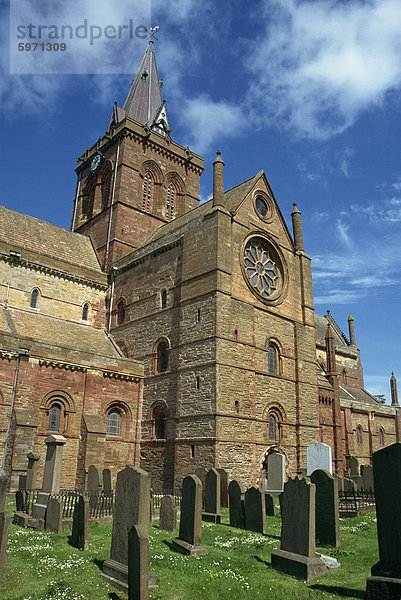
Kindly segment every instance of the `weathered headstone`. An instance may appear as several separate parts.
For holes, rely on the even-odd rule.
[[[281,548],[272,552],[271,559],[272,568],[283,573],[308,582],[327,573],[328,569],[320,556],[316,555],[315,546],[315,485],[307,478],[294,477],[288,480],[284,486],[284,491],[280,498],[281,502],[282,527],[281,534]]]
[[[0,469],[0,587],[1,585],[7,547],[9,530],[10,524],[10,513],[4,511],[5,505],[6,496],[6,492],[8,480],[7,476],[4,470]]]
[[[271,494],[275,495],[279,495],[283,490],[286,477],[285,459],[285,455],[275,452],[268,455],[267,460],[267,476],[266,491]]]
[[[73,516],[72,530],[72,534],[70,539],[71,545],[81,550],[88,550],[89,532],[89,498],[86,496],[80,495],[75,505]]]
[[[307,448],[307,476],[311,475],[314,471],[318,469],[322,469],[327,471],[332,475],[332,456],[331,447],[326,444],[319,442],[313,444]]]
[[[343,481],[343,491],[346,492],[352,492],[356,490],[356,483],[352,480],[348,478],[344,478]]]
[[[128,535],[133,525],[141,525],[145,532],[149,530],[150,482],[150,474],[138,467],[127,467],[117,474],[115,505],[113,516],[113,523],[110,559],[106,560],[103,565],[103,572],[101,577],[117,588],[127,592],[128,588]],[[151,571],[149,585],[154,579],[154,575]]]
[[[24,512],[26,507],[26,502],[27,492],[22,490],[17,490],[16,493],[16,511],[19,512]]]
[[[32,509],[32,517],[35,519],[45,519],[47,504],[50,494],[58,494],[60,487],[63,447],[67,440],[62,435],[52,434],[47,437],[45,441],[47,447],[44,472],[42,487],[41,491],[38,495],[37,500]]]
[[[361,468],[362,488],[366,491],[374,491],[373,467],[369,465],[362,465]]]
[[[61,498],[54,497],[50,497],[48,501],[45,519],[45,529],[50,532],[57,533],[62,533],[63,508],[63,503]]]
[[[110,469],[106,468],[102,470],[103,486],[103,490],[105,494],[106,495],[110,495],[112,492],[112,486],[111,473]]]
[[[27,472],[26,489],[28,490],[32,490],[36,489],[37,471],[37,467],[40,455],[32,451],[27,454],[28,462]]]
[[[103,478],[102,471],[100,467],[96,465],[91,465],[88,467],[87,486],[87,490],[90,492],[98,492],[102,491],[103,487]]]
[[[220,482],[220,475],[216,469],[211,468],[206,475],[206,480],[204,498],[204,502],[205,510],[202,514],[202,520],[209,521],[216,523],[224,523],[224,517],[221,513],[220,495],[221,491]]]
[[[316,539],[322,545],[340,546],[339,508],[338,480],[327,471],[321,470],[315,470],[311,476],[311,482],[316,485],[315,508],[315,515]]]
[[[266,510],[264,502],[264,495],[257,487],[250,487],[245,493],[245,500],[244,504],[245,512],[245,528],[248,530],[265,534],[266,532]]]
[[[217,470],[220,476],[220,497],[221,507],[224,508],[228,508],[228,474],[226,470],[221,468],[217,469]]]
[[[18,490],[21,491],[26,491],[27,487],[26,483],[27,479],[27,477],[25,474],[21,474],[18,478]]]
[[[239,483],[234,480],[230,482],[228,487],[229,505],[229,513],[230,525],[234,527],[241,528],[245,528],[245,519],[244,502],[242,499],[241,489]]]
[[[184,554],[195,555],[204,555],[208,553],[208,549],[201,545],[202,527],[202,523],[201,519],[202,513],[202,485],[200,479],[195,475],[190,475],[184,478],[182,488],[181,513],[179,533],[179,537],[174,539],[172,544],[173,549]]]
[[[264,494],[265,509],[266,511],[266,516],[276,516],[275,504],[274,497],[268,493],[266,491]]]
[[[133,525],[129,533],[128,542],[128,600],[148,600],[149,596],[148,590],[149,586],[149,531],[140,525]]]
[[[349,461],[349,472],[350,477],[356,476],[360,476],[360,468],[359,459],[354,456],[350,456]]]
[[[159,529],[167,531],[175,531],[177,523],[177,509],[175,505],[175,500],[172,495],[162,496],[160,508]]]
[[[397,599],[401,598],[401,513],[400,509],[401,487],[401,443],[396,443],[373,453],[373,465],[379,552],[379,561],[371,568],[371,577],[368,578],[365,599],[368,600]]]

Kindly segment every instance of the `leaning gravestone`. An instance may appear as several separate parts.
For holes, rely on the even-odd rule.
[[[327,471],[321,470],[315,470],[311,476],[311,482],[316,485],[315,512],[316,539],[322,545],[340,546],[339,508],[338,480]]]
[[[5,508],[6,494],[8,479],[6,474],[4,470],[0,469],[0,587],[1,585],[7,547],[9,530],[10,524],[10,513],[5,512]]]
[[[103,487],[103,491],[105,495],[111,495],[112,493],[112,486],[111,473],[110,469],[106,468],[102,470]]]
[[[217,470],[220,476],[220,497],[221,507],[224,508],[228,508],[228,474],[226,470],[221,468],[217,469]]]
[[[201,517],[202,515],[202,485],[200,479],[195,475],[190,475],[184,478],[182,489],[181,513],[179,533],[179,537],[174,539],[172,543],[173,549],[184,554],[193,555],[204,555],[208,553],[208,549],[201,545],[202,525]]]
[[[138,467],[128,467],[117,474],[115,505],[113,516],[113,526],[110,558],[103,563],[103,572],[101,577],[118,589],[128,592],[128,535],[133,525],[140,525],[144,531],[149,531],[150,481],[150,474]],[[154,573],[149,571],[149,586],[154,584]]]
[[[89,533],[89,498],[86,496],[80,495],[75,505],[73,516],[72,533],[70,540],[71,545],[81,550],[88,551]]]
[[[205,478],[206,484],[205,483],[204,502],[205,510],[202,514],[202,520],[218,523],[224,523],[224,517],[221,513],[220,494],[221,494],[220,475],[216,469],[213,468],[208,471]]]
[[[328,569],[321,557],[315,552],[315,485],[310,483],[309,479],[296,477],[288,480],[285,484],[281,500],[282,527],[281,532],[281,548],[272,552],[271,559],[272,568],[287,575],[309,582],[327,573]],[[338,562],[331,558],[336,564],[336,568],[340,567]]]
[[[128,542],[128,600],[148,600],[149,596],[148,587],[149,589],[149,530],[140,525],[133,525],[129,533]]]
[[[45,529],[50,532],[57,533],[62,533],[63,509],[63,503],[61,498],[54,497],[50,497],[48,501],[45,519]]]
[[[361,468],[361,475],[362,481],[361,486],[363,490],[368,491],[374,491],[373,467],[369,465],[362,465]]]
[[[401,513],[400,509],[401,487],[401,443],[396,443],[373,453],[373,465],[379,552],[379,561],[371,568],[371,576],[367,581],[365,600],[381,600],[385,599],[394,600],[401,598]]]
[[[239,483],[234,480],[230,482],[228,487],[229,507],[229,517],[231,526],[244,529],[245,527],[245,519],[244,502],[242,499],[241,489]]]
[[[278,496],[283,490],[286,477],[285,459],[285,455],[275,452],[268,455],[267,460],[267,476],[266,491],[270,494]]]
[[[159,529],[167,531],[175,531],[177,522],[177,509],[175,505],[175,500],[172,495],[162,496],[160,508]]]
[[[307,448],[307,476],[310,476],[314,471],[318,469],[322,469],[327,471],[332,475],[332,456],[331,447],[326,444],[318,442],[318,443],[313,444]]]
[[[245,509],[245,528],[248,530],[264,534],[266,533],[266,510],[264,502],[264,493],[255,487],[250,487],[245,493],[245,501],[244,505]]]

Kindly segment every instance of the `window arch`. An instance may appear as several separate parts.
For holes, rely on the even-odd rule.
[[[160,293],[160,304],[161,308],[166,308],[167,306],[167,291],[166,289],[162,289]]]
[[[171,182],[168,186],[167,190],[166,205],[166,221],[170,221],[174,219],[175,211],[175,203],[177,191],[173,183]]]
[[[121,299],[117,304],[117,324],[120,325],[124,323],[125,321],[126,316],[125,303],[123,299]]]
[[[119,410],[114,408],[109,411],[107,418],[107,425],[106,434],[112,436],[120,436],[121,432],[121,414]]]
[[[169,351],[168,345],[166,341],[161,341],[157,347],[157,372],[162,373],[168,370],[168,349]]]
[[[269,343],[268,348],[268,372],[272,374],[278,374],[278,353],[276,345],[272,343]]]
[[[150,171],[145,173],[143,181],[142,198],[142,211],[149,213],[151,209],[152,191],[152,175]]]
[[[43,399],[40,406],[40,411],[42,411],[41,426],[44,430],[48,431],[59,432],[61,435],[69,432],[71,424],[71,419],[76,412],[74,400],[68,393],[63,390],[53,390],[47,394]]]
[[[153,439],[158,440],[165,440],[167,437],[167,421],[169,416],[169,412],[166,404],[162,401],[158,401],[150,410],[149,419],[150,417],[151,430],[151,434]]]
[[[36,288],[34,288],[31,293],[30,302],[30,308],[37,308],[37,303],[39,295],[39,290]]]
[[[48,430],[58,432],[60,429],[61,405],[57,402],[55,402],[50,406],[49,419]]]
[[[83,304],[82,311],[82,320],[87,321],[88,319],[89,304],[87,302]]]
[[[286,421],[286,416],[284,410],[280,404],[276,403],[269,403],[265,409],[263,419],[265,423],[265,431],[264,436],[270,444],[272,443],[276,444],[282,442],[283,432],[283,425]]]
[[[102,200],[102,204],[101,209],[104,210],[109,206],[111,198],[112,171],[110,164],[106,164],[108,165],[103,169],[101,182]]]
[[[356,429],[356,436],[358,445],[361,445],[362,443],[362,428],[359,424]]]
[[[268,426],[268,437],[269,441],[275,441],[277,438],[277,420],[275,415],[270,413],[269,417]]]
[[[96,185],[96,176],[92,174],[88,177],[85,189],[83,194],[82,207],[82,216],[88,218],[92,217],[94,204]]]
[[[342,372],[341,379],[342,377],[342,385],[346,385],[346,379],[347,374],[345,368]]]
[[[379,443],[380,447],[384,446],[384,429],[381,427],[379,431]]]

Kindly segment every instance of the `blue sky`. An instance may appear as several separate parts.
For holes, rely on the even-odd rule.
[[[242,0],[215,2],[208,0],[153,0],[151,23],[159,26],[156,54],[174,140],[205,156],[206,170],[202,177],[201,196],[205,200],[211,196],[211,165],[217,148],[221,148],[226,165],[225,182],[228,188],[264,169],[288,224],[294,199],[302,213],[305,247],[313,262],[315,308],[322,314],[328,308],[347,335],[347,314],[352,313],[365,371],[365,386],[373,393],[390,394],[388,381],[392,370],[401,378],[400,329],[401,254],[400,249],[401,209],[401,100],[401,13],[399,0],[342,1]],[[4,8],[1,29],[1,123],[3,183],[2,205],[69,228],[76,179],[74,171],[77,157],[105,132],[115,99],[122,106],[138,64],[138,48],[132,47],[132,69],[130,45],[125,47],[120,72],[109,75],[10,75],[10,47],[17,42],[9,36],[8,15]],[[135,9],[135,2],[98,0],[97,10],[115,23],[121,22]],[[118,44],[100,42],[95,48],[98,64],[104,67],[111,56],[122,57]],[[19,0],[19,9],[45,14],[50,0]],[[64,18],[73,17],[74,3],[64,3]],[[82,48],[82,63],[89,74],[93,71]],[[81,8],[94,0],[81,0]]]

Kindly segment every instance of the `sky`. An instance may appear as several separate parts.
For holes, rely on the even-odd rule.
[[[201,201],[212,197],[212,162],[219,147],[225,162],[225,188],[230,188],[264,169],[288,225],[294,200],[302,214],[305,249],[312,259],[315,310],[323,315],[328,309],[347,336],[347,317],[351,313],[355,320],[356,340],[361,350],[366,387],[372,394],[383,394],[389,399],[389,379],[392,371],[401,379],[400,331],[401,261],[400,243],[401,223],[401,13],[399,0],[235,0],[216,2],[209,0],[114,0],[80,0],[78,14],[77,3],[56,3],[52,0],[11,0],[11,28],[9,7],[1,3],[0,103],[3,205],[64,227],[69,227],[76,182],[75,167],[77,158],[106,131],[114,101],[122,106],[146,45],[145,39],[66,41],[76,53],[18,52],[17,23],[81,23],[87,7],[89,17],[106,24],[140,23],[157,26],[155,49],[173,140],[204,156],[206,169],[201,179]]]

